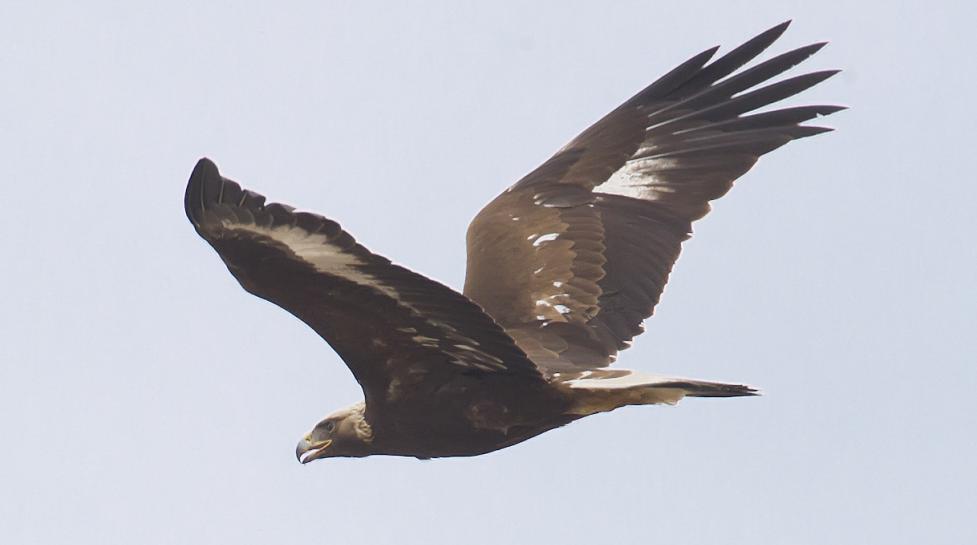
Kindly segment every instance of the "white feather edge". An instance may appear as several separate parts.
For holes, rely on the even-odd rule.
[[[661,376],[629,371],[624,376],[606,377],[600,372],[585,371],[577,377],[563,381],[568,387],[579,389],[622,389],[643,386],[652,386],[686,380],[679,378]],[[561,374],[557,373],[553,378],[559,378]],[[615,370],[619,372],[627,370]]]
[[[252,224],[232,223],[224,221],[222,225],[226,230],[252,233],[267,237],[286,246],[294,254],[320,272],[343,278],[355,283],[372,288],[393,299],[399,304],[421,316],[420,312],[402,298],[395,288],[364,272],[358,267],[366,264],[354,255],[331,243],[325,235],[318,233],[311,233],[297,226],[283,225],[267,228]],[[451,346],[461,351],[476,352],[496,365],[490,367],[482,363],[458,358],[451,358],[459,366],[479,368],[486,371],[504,369],[504,363],[496,357],[464,344],[444,344],[443,349]],[[424,345],[427,338],[413,337],[414,341]],[[432,320],[427,321],[433,325],[442,329],[446,327]],[[478,345],[476,341],[469,339],[473,344]]]

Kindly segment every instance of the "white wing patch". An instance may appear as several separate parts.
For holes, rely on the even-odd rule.
[[[434,320],[427,320],[419,310],[403,299],[396,289],[361,269],[366,263],[354,255],[331,243],[325,234],[311,233],[297,226],[281,225],[269,228],[251,224],[235,223],[224,221],[222,226],[229,231],[243,231],[267,237],[285,246],[299,258],[320,272],[338,277],[377,290],[444,332],[444,339],[453,339],[464,342],[443,342],[436,338],[418,334],[414,328],[397,328],[402,333],[412,334],[411,341],[426,347],[440,350],[449,355],[452,363],[463,367],[491,371],[505,370],[506,366],[501,359],[472,347],[478,345],[477,341],[461,335],[452,327]]]
[[[533,243],[533,247],[537,247],[544,243],[558,239],[559,233],[549,233],[544,235],[537,237]]]
[[[224,222],[225,229],[235,231],[244,231],[261,235],[272,239],[286,246],[297,256],[320,272],[344,278],[355,283],[371,287],[400,302],[400,296],[395,289],[385,284],[356,267],[365,265],[365,263],[352,254],[329,242],[327,236],[317,233],[310,233],[296,226],[282,225],[271,228],[263,228],[253,224],[228,223]]]
[[[643,157],[645,158],[630,159],[604,182],[593,188],[593,192],[619,195],[644,200],[656,200],[657,193],[667,192],[668,188],[656,182],[655,172],[672,166],[677,162],[673,159]],[[648,148],[642,148],[635,155],[640,156],[648,152]]]

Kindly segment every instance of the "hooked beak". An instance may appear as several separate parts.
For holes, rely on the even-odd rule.
[[[300,463],[305,464],[311,461],[325,456],[325,452],[333,441],[329,439],[317,442],[313,442],[310,434],[304,437],[298,444],[296,448],[296,458]]]

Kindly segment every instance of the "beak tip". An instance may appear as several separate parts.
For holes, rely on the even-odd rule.
[[[300,464],[304,465],[312,461],[323,457],[325,451],[332,443],[332,439],[326,439],[322,441],[312,441],[312,437],[306,436],[295,446],[295,458]]]
[[[310,445],[308,441],[303,440],[298,443],[295,452],[296,458],[299,463],[305,464],[307,460],[303,460],[303,455],[310,450]]]
[[[332,440],[328,439],[318,442],[312,442],[308,436],[299,442],[296,448],[296,459],[303,465],[316,459],[323,457],[323,452],[332,444]]]

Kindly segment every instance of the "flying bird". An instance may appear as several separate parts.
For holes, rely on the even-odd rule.
[[[778,38],[790,23],[785,21],[711,62],[716,46],[684,62],[616,108],[484,207],[467,230],[467,275],[461,293],[369,251],[331,219],[272,202],[222,176],[213,162],[202,158],[191,174],[185,194],[185,212],[198,233],[212,246],[244,289],[291,312],[328,342],[348,366],[362,388],[365,400],[327,416],[300,440],[295,453],[302,464],[319,458],[394,455],[421,458],[479,455],[507,447],[586,416],[630,405],[675,403],[685,397],[728,397],[756,395],[750,386],[657,376],[608,367],[642,330],[642,321],[651,316],[692,225],[763,155],[793,140],[832,130],[803,123],[844,109],[828,105],[789,107],[755,112],[818,84],[838,71],[820,71],[769,82],[823,48],[824,42],[801,47],[742,70]]]

